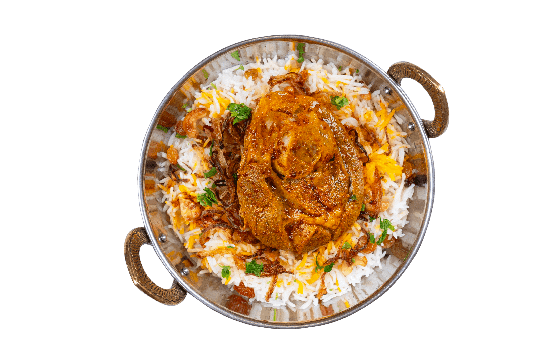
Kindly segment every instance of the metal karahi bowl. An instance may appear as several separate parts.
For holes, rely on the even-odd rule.
[[[370,304],[386,292],[400,277],[414,258],[420,246],[427,228],[434,200],[434,166],[428,139],[442,135],[448,124],[448,106],[443,88],[426,72],[413,64],[405,62],[394,63],[386,73],[363,56],[339,44],[311,37],[287,35],[256,38],[237,43],[223,49],[206,58],[183,76],[167,94],[159,106],[152,120],[143,143],[138,178],[140,206],[145,226],[134,229],[127,235],[125,243],[125,258],[133,283],[147,295],[160,302],[169,305],[179,304],[188,293],[210,308],[232,319],[256,326],[275,328],[298,328],[316,326],[336,321],[354,313]],[[194,102],[194,93],[205,81],[213,81],[222,70],[240,63],[229,54],[238,50],[243,60],[255,62],[256,57],[285,57],[296,43],[305,43],[305,59],[323,59],[325,64],[333,63],[358,69],[365,83],[372,85],[372,91],[377,89],[400,99],[407,108],[402,112],[404,121],[402,126],[408,134],[407,139],[410,146],[407,154],[414,157],[414,165],[425,169],[426,176],[416,188],[409,205],[408,223],[404,228],[407,248],[389,252],[390,263],[382,272],[365,278],[344,296],[335,298],[319,306],[312,305],[305,309],[275,308],[260,302],[247,303],[240,305],[233,292],[212,274],[197,274],[182,243],[168,227],[170,223],[168,215],[161,210],[154,195],[156,178],[163,178],[158,173],[156,161],[147,154],[151,142],[158,142],[156,126],[161,119],[172,117],[180,120],[185,114],[182,104]],[[154,284],[144,272],[139,256],[140,246],[149,243],[174,279],[171,289],[164,289]],[[431,121],[422,120],[400,85],[402,78],[411,78],[420,83],[429,94],[435,107],[435,119]]]

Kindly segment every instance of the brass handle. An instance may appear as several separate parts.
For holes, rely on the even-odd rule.
[[[449,109],[444,89],[434,78],[421,68],[409,62],[399,62],[392,65],[388,70],[388,74],[400,85],[403,78],[409,78],[414,80],[421,84],[423,88],[427,91],[434,105],[435,111],[435,117],[433,121],[422,120],[424,127],[429,138],[434,138],[443,134],[447,128],[449,119]]]
[[[126,237],[124,251],[127,267],[133,282],[137,287],[147,295],[159,302],[168,305],[177,305],[185,299],[186,293],[178,283],[174,279],[171,289],[166,289],[162,288],[153,283],[144,270],[140,260],[140,247],[145,244],[150,244],[149,238],[144,227],[139,227],[130,231]]]

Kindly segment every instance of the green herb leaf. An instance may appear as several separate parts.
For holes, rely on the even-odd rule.
[[[211,158],[213,151],[214,141],[211,142],[211,143],[209,155]]]
[[[183,139],[187,137],[186,135],[181,135],[177,133],[175,133],[175,137],[181,139]]]
[[[237,173],[233,173],[233,177],[236,182],[238,178],[238,177]]]
[[[331,264],[327,265],[324,267],[324,271],[327,273],[331,271],[333,269],[334,263],[333,261]]]
[[[365,204],[362,204],[361,211],[365,211]]]
[[[304,48],[305,44],[303,43],[298,43],[297,47],[298,53],[299,51],[299,56],[302,56],[304,53]]]
[[[207,178],[209,178],[213,176],[217,173],[217,171],[215,167],[211,167],[213,168],[209,171],[205,173],[204,172],[204,177]]]
[[[374,233],[369,233],[369,239],[370,243],[375,243],[376,240],[373,234]]]
[[[260,276],[264,266],[264,264],[258,264],[254,258],[250,263],[245,263],[246,267],[245,272],[247,274],[253,274],[259,277]]]
[[[214,89],[218,89],[217,88],[213,82],[212,81],[211,85]]]
[[[251,109],[242,103],[240,104],[230,103],[227,108],[231,113],[231,115],[235,118],[233,124],[234,125],[240,121],[245,120],[249,118],[251,114]]]
[[[187,109],[185,108],[188,107],[188,104],[184,104],[182,107],[183,109]]]
[[[342,69],[342,67],[340,66],[338,66],[338,70],[341,71]]]
[[[240,57],[238,49],[237,51],[231,53],[231,56],[235,59],[239,61],[240,61]]]
[[[352,258],[351,261],[353,263],[355,263],[355,258]]]
[[[239,69],[244,71],[244,66],[242,65],[236,70],[240,70]]]
[[[208,80],[209,75],[207,71],[204,69],[203,68],[202,73],[206,80],[207,78]]]
[[[183,167],[178,164],[176,164],[177,167],[184,172],[186,172],[186,171]]]
[[[156,128],[166,133],[168,132],[168,128],[161,125],[157,125]]]
[[[357,199],[356,195],[353,194],[350,198],[351,201],[355,201]]]
[[[343,107],[349,104],[349,102],[347,98],[346,97],[332,96],[331,99],[331,103],[339,110]]]
[[[345,242],[342,247],[342,249],[343,249],[347,250],[352,248],[351,244],[349,242]]]
[[[304,59],[301,55],[297,60],[297,62],[301,63],[305,60]]]
[[[222,278],[229,279],[230,277],[231,272],[230,271],[230,266],[223,266],[222,269],[221,274]]]
[[[236,248],[233,246],[227,246],[227,248]]]
[[[213,203],[218,204],[216,196],[214,192],[210,189],[206,187],[207,188],[204,188],[205,193],[197,195],[197,199],[200,204],[204,206],[212,206]]]
[[[373,222],[376,218],[374,218],[371,216],[369,216],[369,222]]]
[[[358,74],[359,73],[359,69],[356,69],[355,73]]]

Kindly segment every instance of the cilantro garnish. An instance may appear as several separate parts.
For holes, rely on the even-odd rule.
[[[214,89],[217,89],[215,84],[212,82],[211,85]]]
[[[189,104],[185,104],[181,107],[184,109],[186,109],[186,108],[188,105]]]
[[[208,80],[209,75],[207,71],[204,69],[203,68],[202,73],[206,80],[207,78]]]
[[[353,264],[355,262],[355,258],[352,258],[351,261]]]
[[[175,137],[181,139],[187,138],[186,137],[186,135],[181,135],[177,133],[175,133]]]
[[[215,193],[210,189],[206,187],[207,188],[204,188],[205,193],[197,195],[197,199],[200,204],[204,206],[212,206],[213,203],[218,204],[217,199]]]
[[[228,248],[235,248],[235,247],[230,245],[228,246],[226,247]]]
[[[186,172],[186,170],[181,166],[177,163],[176,166],[181,170],[184,172]]]
[[[251,109],[242,103],[240,104],[230,103],[227,108],[231,113],[232,116],[235,117],[233,124],[234,125],[240,121],[245,120],[249,118],[251,114]]]
[[[204,172],[204,177],[207,178],[209,178],[213,176],[217,173],[217,171],[215,167],[211,167],[213,168],[209,171],[205,173]]]
[[[346,97],[332,96],[331,99],[331,104],[333,104],[339,110],[343,107],[349,104],[349,102],[347,98]]]
[[[239,61],[240,61],[240,57],[238,49],[237,51],[231,53],[231,56],[235,59]]]
[[[211,142],[211,143],[209,155],[211,158],[213,151],[213,149],[214,141]]]
[[[342,69],[342,67],[340,66],[338,66],[338,70],[341,71]]]
[[[302,63],[304,60],[303,56],[305,52],[304,49],[305,44],[303,43],[298,43],[297,48],[297,49],[299,53],[299,59],[298,57],[297,62]]]
[[[240,68],[236,69],[239,70],[239,69],[244,71],[244,66],[242,65],[238,67]]]
[[[369,216],[369,222],[373,222],[376,218],[374,218],[371,216]]]
[[[365,211],[365,204],[362,204],[361,211]]]
[[[377,245],[381,245],[386,238],[387,236],[387,230],[389,229],[393,231],[396,229],[394,227],[388,219],[384,219],[380,218],[379,220],[382,233],[378,240],[375,240],[375,238],[373,234],[369,234],[369,239],[371,243],[376,243]]]
[[[324,269],[325,272],[329,272],[332,270],[334,263],[333,261],[331,264],[330,264],[323,266],[321,266],[318,262],[317,257],[315,261],[316,265],[316,266],[314,270],[315,273],[322,269]]]
[[[357,199],[356,195],[352,194],[352,196],[350,198],[351,201],[355,201]]]
[[[356,69],[355,72],[356,74],[359,73],[359,69]]]
[[[229,279],[230,277],[231,272],[230,271],[230,266],[223,266],[222,269],[221,274],[222,278]]]
[[[260,276],[264,266],[264,264],[258,264],[254,258],[250,263],[245,263],[246,267],[245,273],[248,274],[253,274],[259,277]]]
[[[233,173],[233,177],[236,182],[238,178],[238,177],[237,173]]]
[[[157,125],[156,128],[166,133],[168,132],[168,128],[161,125]]]
[[[342,249],[349,250],[347,249],[351,249],[352,246],[351,245],[349,242],[345,242],[342,247]]]

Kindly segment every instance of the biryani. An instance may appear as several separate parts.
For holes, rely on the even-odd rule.
[[[223,283],[248,300],[266,303],[274,307],[307,308],[346,294],[365,277],[381,273],[386,265],[386,253],[398,254],[406,251],[401,242],[408,215],[408,201],[414,193],[414,181],[422,179],[416,175],[406,153],[409,146],[402,128],[403,118],[399,113],[404,107],[400,100],[364,83],[357,69],[304,57],[304,44],[294,45],[288,57],[267,56],[244,62],[237,51],[230,55],[243,63],[213,76],[202,70],[207,82],[195,90],[195,102],[182,105],[187,113],[178,119],[162,118],[157,126],[161,142],[151,142],[148,152],[157,158],[158,171],[165,177],[155,180],[161,209],[169,215],[169,226],[182,242],[194,265],[197,274],[211,273]]]

